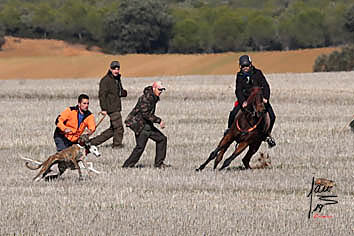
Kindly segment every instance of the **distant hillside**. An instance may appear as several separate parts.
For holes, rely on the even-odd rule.
[[[24,39],[12,37],[6,37],[6,41],[0,54],[0,79],[33,79],[56,78],[98,78],[105,74],[108,68],[110,61],[118,59],[121,63],[123,76],[128,77],[162,76],[173,75],[210,75],[233,74],[238,70],[237,58],[244,53],[200,54],[187,55],[181,54],[146,55],[142,54],[112,55],[105,54],[101,52],[96,48],[88,51],[84,45],[72,45],[62,41],[56,40],[42,40]],[[317,57],[322,54],[327,54],[333,52],[337,48],[322,48],[318,49],[311,49],[291,51],[282,51],[250,52],[249,54],[253,59],[255,66],[260,68],[266,73],[294,73],[312,72],[312,68]]]

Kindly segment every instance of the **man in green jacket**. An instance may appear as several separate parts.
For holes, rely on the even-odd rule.
[[[91,140],[91,144],[96,146],[101,144],[109,139],[113,136],[113,141],[112,148],[122,148],[123,146],[122,142],[123,140],[124,127],[123,126],[121,112],[122,108],[121,101],[121,97],[127,97],[127,91],[123,89],[122,82],[121,83],[120,65],[119,61],[112,61],[109,69],[107,73],[101,80],[99,86],[99,99],[101,110],[101,114],[110,116],[110,127],[97,136]]]
[[[156,105],[159,100],[161,94],[165,89],[160,81],[152,83],[154,84],[145,88],[142,96],[140,96],[136,105],[130,113],[125,121],[126,126],[132,129],[135,133],[136,145],[128,159],[123,163],[123,168],[129,167],[133,167],[139,160],[144,151],[148,139],[151,139],[156,142],[156,153],[154,167],[161,168],[168,167],[170,166],[163,163],[165,159],[166,155],[167,141],[167,137],[158,129],[154,126],[154,122],[155,123],[159,124],[161,129],[165,128],[165,124],[163,120],[155,115]]]

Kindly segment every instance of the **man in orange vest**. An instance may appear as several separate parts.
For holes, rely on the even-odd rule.
[[[88,128],[89,135],[95,131],[96,127],[94,116],[88,109],[89,105],[89,96],[85,94],[81,94],[78,98],[78,105],[66,108],[57,118],[55,122],[57,126],[54,133],[54,139],[56,146],[58,152],[74,144],[75,144],[86,128]]]

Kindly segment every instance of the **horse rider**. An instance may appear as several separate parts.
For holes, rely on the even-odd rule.
[[[228,123],[228,129],[224,132],[226,133],[231,127],[236,115],[242,106],[244,109],[247,105],[247,99],[250,94],[252,87],[261,87],[262,89],[264,99],[263,100],[266,110],[269,114],[270,120],[270,126],[265,136],[265,140],[268,144],[269,148],[273,148],[276,144],[274,140],[271,136],[271,134],[275,121],[276,117],[269,101],[270,95],[270,88],[268,83],[266,79],[261,70],[258,69],[253,66],[251,58],[247,55],[242,55],[239,59],[239,64],[240,70],[236,76],[236,87],[235,92],[237,100],[233,109],[230,113]]]

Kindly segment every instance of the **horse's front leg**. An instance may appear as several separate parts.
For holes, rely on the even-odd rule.
[[[230,145],[234,140],[233,135],[230,133],[232,132],[228,132],[221,140],[218,145],[216,149],[212,152],[210,153],[209,158],[195,171],[200,171],[204,169],[209,162],[214,159],[217,155],[218,157],[216,161],[215,159],[214,168],[215,169],[217,165],[221,160],[224,154],[224,153]]]
[[[241,153],[242,153],[249,144],[246,142],[243,142],[239,143],[236,149],[229,158],[226,159],[223,164],[221,168],[219,169],[221,170],[225,168],[230,165],[231,162]]]
[[[217,166],[222,159],[224,155],[224,152],[225,154],[227,148],[225,148],[221,150],[218,154],[215,160],[213,169],[216,169]]]
[[[229,147],[234,141],[235,140],[231,129],[231,133],[229,129],[229,131],[223,138],[219,144],[220,150],[220,151],[217,156],[214,163],[214,168],[215,170],[218,164],[219,164],[222,159],[224,155],[224,154]]]
[[[200,171],[204,169],[208,163],[216,157],[220,149],[219,148],[218,146],[214,151],[211,152],[207,160],[197,169],[196,170],[196,171]]]
[[[251,169],[250,165],[249,165],[251,158],[258,150],[261,144],[261,140],[260,142],[256,142],[251,144],[250,145],[249,149],[245,156],[242,160],[243,163],[246,169]]]

